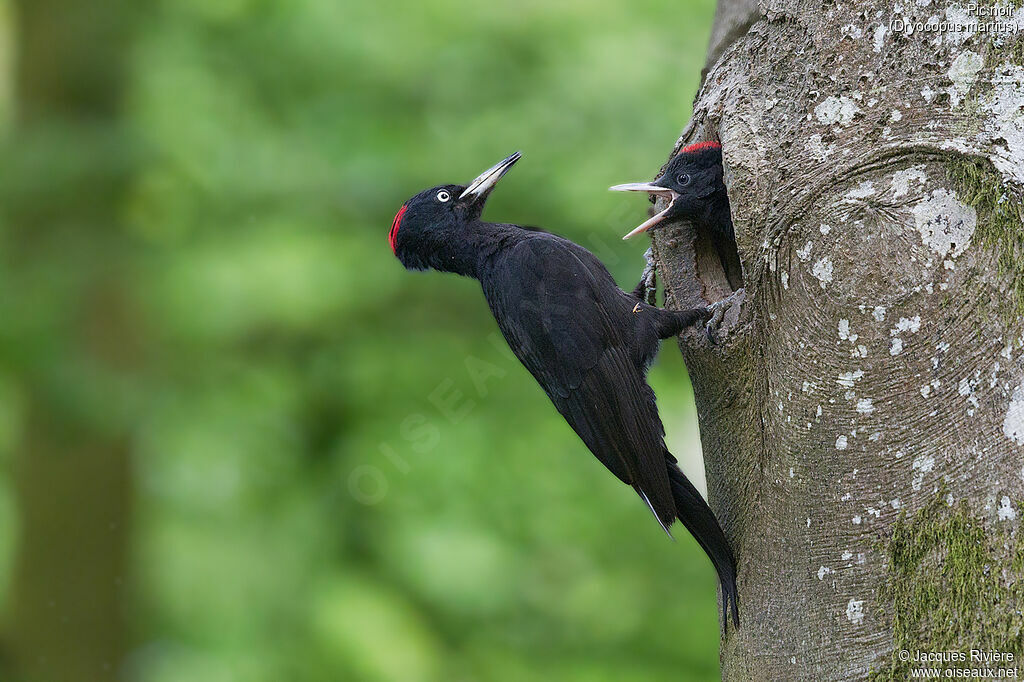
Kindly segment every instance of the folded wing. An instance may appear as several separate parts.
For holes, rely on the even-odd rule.
[[[676,517],[664,448],[664,429],[658,416],[655,399],[629,343],[636,325],[625,302],[609,274],[596,258],[570,242],[545,235],[523,241],[507,255],[484,286],[488,301],[512,350],[542,386],[554,405],[598,459],[612,472],[642,495],[666,531]]]

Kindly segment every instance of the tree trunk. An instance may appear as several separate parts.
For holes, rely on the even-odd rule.
[[[1024,240],[1020,186],[1024,177],[1024,44],[1008,31],[892,32],[890,19],[966,21],[968,10],[917,2],[806,3],[789,0],[720,0],[704,83],[679,144],[706,139],[721,140],[746,297],[729,311],[715,347],[692,331],[680,343],[695,390],[711,502],[738,554],[741,624],[722,640],[722,669],[725,680],[822,680],[907,679],[917,652],[994,650],[1015,655],[1014,663],[942,662],[935,667],[1015,667],[1023,657],[1024,545],[1019,539],[1024,480]],[[723,299],[732,289],[707,239],[686,224],[658,230],[653,241],[670,308]]]
[[[9,299],[4,303],[6,350],[11,350],[24,407],[14,471],[20,529],[12,586],[6,650],[15,680],[97,682],[124,678],[121,668],[127,648],[124,595],[130,586],[129,551],[131,497],[129,398],[138,367],[139,329],[130,300],[134,288],[126,276],[122,202],[130,177],[130,147],[121,115],[130,34],[139,4],[121,0],[87,4],[71,0],[27,0],[16,2],[17,50],[14,129],[5,157],[3,209],[6,234],[3,273]]]

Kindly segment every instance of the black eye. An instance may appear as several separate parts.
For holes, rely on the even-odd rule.
[[[686,173],[677,175],[676,180],[679,185],[684,187],[690,184],[691,178],[690,174],[684,174]]]
[[[442,190],[437,193],[436,198],[441,202],[447,202],[450,200],[451,196],[449,192],[445,190]]]

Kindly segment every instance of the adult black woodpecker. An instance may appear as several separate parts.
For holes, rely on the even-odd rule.
[[[571,241],[542,230],[480,220],[484,204],[495,184],[520,158],[518,151],[489,169],[467,185],[441,185],[416,194],[397,211],[389,233],[389,244],[402,265],[411,270],[435,269],[478,279],[488,304],[508,344],[592,453],[617,477],[636,491],[666,532],[678,517],[711,559],[722,585],[724,620],[730,612],[738,625],[735,557],[715,516],[700,494],[678,468],[664,441],[664,430],[646,374],[662,340],[712,316],[706,307],[671,312],[646,304],[637,293],[622,292],[602,263],[592,253]]]
[[[631,183],[613,186],[610,190],[643,192],[669,199],[669,205],[627,234],[625,240],[651,229],[666,221],[684,219],[695,224],[696,228],[709,236],[728,280],[735,290],[741,286],[741,268],[737,251],[727,192],[724,184],[721,145],[713,140],[684,146],[670,161],[661,175],[651,183]]]

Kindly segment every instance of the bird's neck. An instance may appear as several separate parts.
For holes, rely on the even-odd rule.
[[[486,266],[496,255],[520,242],[530,231],[514,225],[475,221],[461,226],[454,232],[438,234],[434,248],[428,257],[430,267],[439,271],[448,272],[479,279],[481,268]]]

